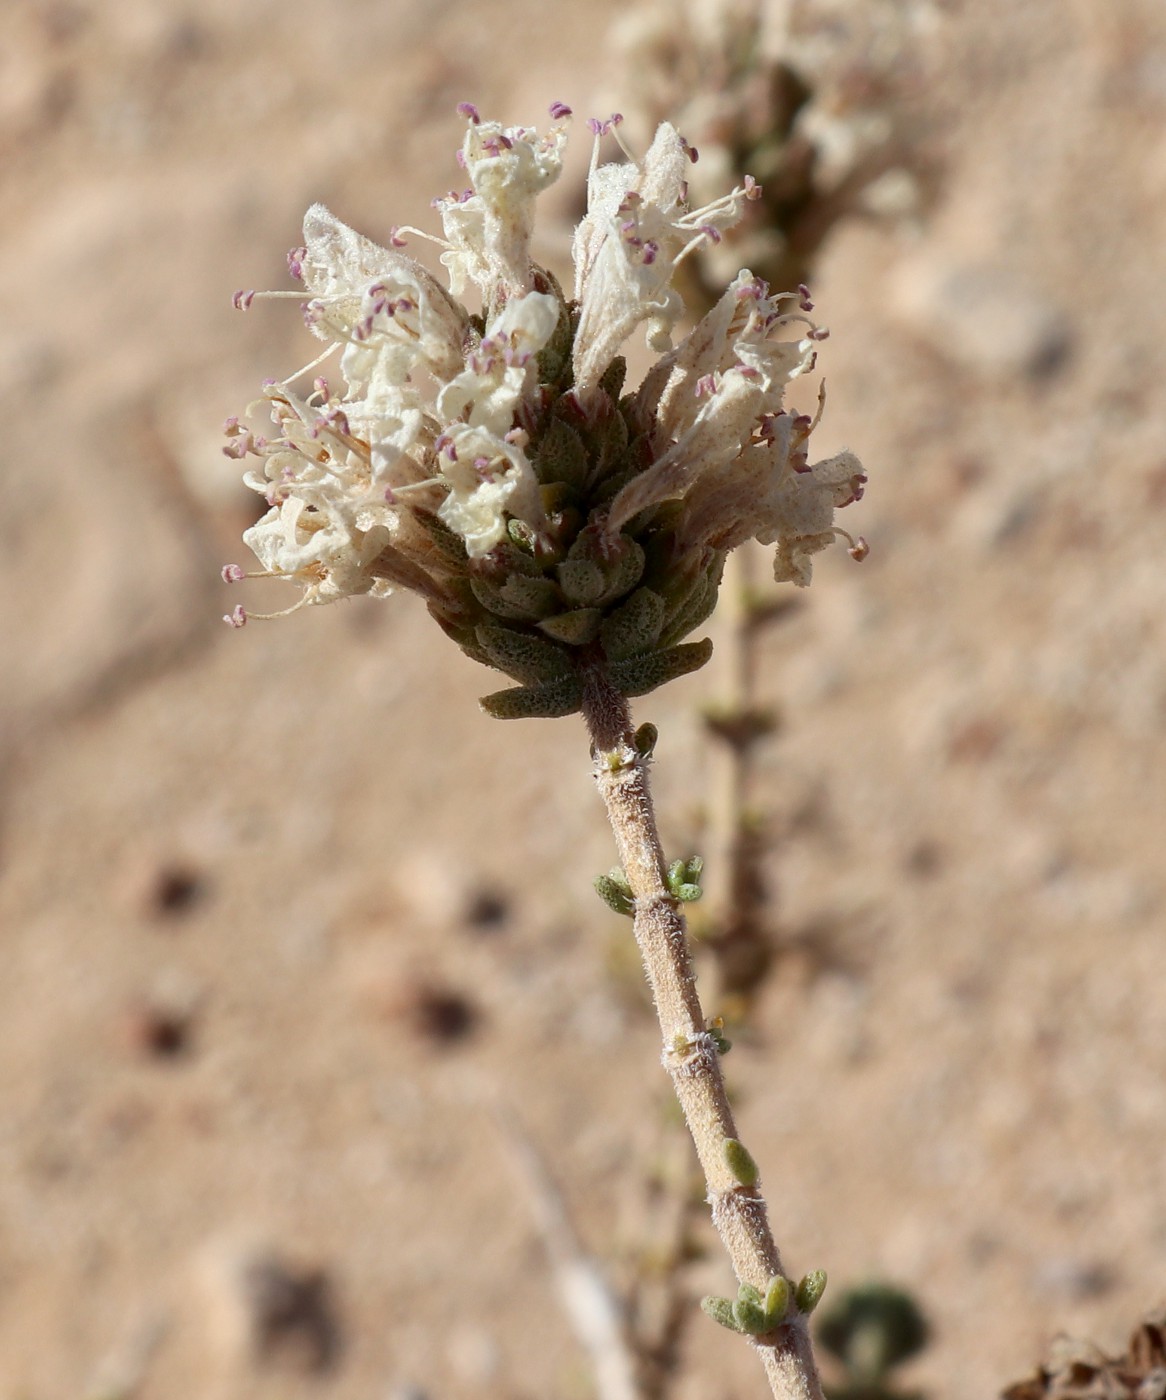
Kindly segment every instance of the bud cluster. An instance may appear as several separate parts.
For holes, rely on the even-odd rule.
[[[618,132],[619,118],[590,123],[595,140],[585,216],[575,233],[573,296],[529,256],[536,196],[559,175],[570,110],[556,102],[549,133],[485,122],[465,103],[467,130],[458,158],[471,187],[436,201],[446,236],[439,241],[451,291],[405,253],[401,229],[381,248],[314,205],[288,267],[305,286],[304,319],[328,348],[299,375],[264,388],[275,434],[260,437],[234,418],[227,425],[229,455],[258,459],[243,479],[268,501],[268,511],[243,537],[267,575],[299,584],[299,606],[403,588],[422,594],[436,622],[467,654],[519,682],[482,702],[497,717],[565,715],[579,708],[585,668],[600,664],[623,695],[639,695],[704,663],[711,644],[683,640],[712,612],[726,553],[751,538],[776,545],[775,578],[806,585],[813,555],[839,536],[833,512],[861,496],[866,474],[850,452],[811,465],[807,445],[816,421],[784,409],[784,384],[813,366],[818,339],[806,290],[776,295],[745,271],[678,345],[671,336],[684,307],[671,284],[678,264],[735,222],[759,188],[751,181],[698,210],[688,209],[686,169],[697,153],[666,123],[643,158],[599,165],[599,141]],[[625,393],[622,346],[641,322],[659,358],[638,387]],[[337,355],[341,385],[320,376],[302,397],[291,384]],[[461,304],[469,286],[480,294],[481,312]],[[239,606],[227,620],[241,626],[248,614]],[[224,579],[245,576],[232,564]]]

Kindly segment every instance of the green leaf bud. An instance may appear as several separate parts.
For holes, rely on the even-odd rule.
[[[720,1325],[730,1330],[737,1332],[742,1330],[738,1325],[734,1313],[734,1304],[728,1299],[715,1296],[707,1296],[701,1299],[701,1307],[705,1314]]]
[[[795,1297],[798,1308],[804,1314],[811,1314],[822,1297],[826,1287],[827,1275],[824,1270],[816,1270],[804,1276],[797,1285]]]
[[[738,1299],[742,1301],[751,1302],[761,1306],[763,1305],[763,1296],[761,1290],[749,1283],[740,1283],[738,1290]]]
[[[792,1292],[790,1281],[783,1276],[777,1275],[770,1280],[764,1299],[764,1310],[771,1329],[780,1324],[786,1315],[791,1300]]]
[[[650,722],[645,722],[636,729],[633,741],[635,749],[641,758],[648,759],[652,754],[658,739],[658,728]]]
[[[748,1188],[754,1187],[758,1182],[760,1173],[756,1163],[749,1152],[740,1141],[734,1138],[726,1138],[722,1145],[723,1154],[730,1171],[739,1183]]]
[[[606,875],[600,875],[594,879],[594,888],[602,900],[617,914],[634,917],[635,911],[635,902],[625,875],[619,868],[615,868]]]

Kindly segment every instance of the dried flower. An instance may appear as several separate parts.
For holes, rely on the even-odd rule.
[[[806,447],[815,422],[785,410],[784,385],[813,366],[820,330],[807,318],[805,289],[778,294],[744,271],[675,349],[670,336],[684,309],[671,281],[679,264],[734,223],[757,188],[750,181],[696,210],[688,208],[686,172],[697,155],[670,124],[662,123],[645,157],[599,165],[600,142],[621,119],[590,123],[595,137],[586,215],[576,230],[574,299],[529,256],[535,199],[559,175],[570,110],[556,102],[549,133],[483,121],[470,103],[460,159],[471,188],[438,200],[450,293],[401,249],[402,230],[383,249],[314,205],[288,265],[305,286],[304,319],[328,348],[301,375],[337,354],[342,387],[319,377],[303,398],[285,380],[264,389],[276,432],[266,438],[229,419],[227,454],[259,459],[243,479],[268,501],[269,511],[243,535],[267,575],[300,584],[298,607],[405,587],[421,594],[443,629],[473,658],[507,672],[520,686],[483,702],[498,715],[569,713],[580,705],[582,668],[601,658],[625,695],[641,694],[708,659],[709,645],[682,641],[713,609],[725,553],[752,538],[777,545],[776,578],[805,585],[813,555],[835,539],[834,511],[860,497],[866,474],[849,452],[810,466]],[[624,395],[620,348],[640,323],[660,358],[637,389]],[[471,283],[481,292],[483,311],[474,314],[457,300]],[[235,298],[245,310],[255,293]]]

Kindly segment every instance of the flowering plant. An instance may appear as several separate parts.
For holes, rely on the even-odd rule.
[[[302,589],[292,608],[406,588],[423,596],[435,620],[464,651],[519,683],[481,702],[496,717],[585,715],[596,775],[622,863],[595,886],[613,910],[631,916],[661,1025],[664,1059],[696,1144],[715,1221],[739,1278],[738,1299],[706,1298],[707,1313],[757,1345],[775,1397],[821,1400],[805,1322],[826,1284],[821,1270],[788,1280],[770,1231],[757,1165],[738,1138],[719,1065],[729,1045],[699,1005],[681,906],[700,896],[701,860],[664,860],[647,784],[655,727],[633,728],[627,701],[705,663],[712,645],[684,640],[713,611],[726,553],[752,539],[776,545],[775,578],[807,585],[814,555],[841,535],[859,559],[867,548],[834,525],[834,511],[861,497],[866,473],[848,451],[811,465],[807,445],[817,421],[785,409],[784,385],[813,367],[818,329],[806,289],[778,294],[744,271],[678,345],[671,338],[684,307],[671,282],[678,264],[734,224],[759,189],[751,179],[705,207],[689,210],[685,171],[698,154],[665,122],[643,159],[600,165],[600,143],[622,120],[594,121],[587,211],[575,234],[573,296],[530,257],[535,199],[560,173],[570,109],[554,103],[548,133],[484,121],[470,104],[460,159],[471,188],[438,200],[450,291],[400,249],[414,229],[394,229],[382,248],[314,205],[288,267],[308,291],[304,308],[308,326],[327,348],[301,372],[264,389],[277,432],[269,439],[230,419],[228,455],[259,459],[244,478],[270,508],[243,536],[263,567],[256,574],[228,564],[223,578],[281,577]],[[641,323],[658,358],[637,389],[624,393],[623,345]],[[320,376],[304,397],[291,384],[338,353],[341,391]],[[240,605],[225,620],[242,627],[248,615]],[[473,287],[480,310],[460,300]]]
[[[286,380],[265,386],[276,433],[263,438],[230,419],[228,453],[260,459],[244,480],[269,503],[268,513],[243,535],[267,575],[299,584],[301,606],[403,587],[421,593],[438,623],[468,654],[520,682],[482,702],[497,717],[567,715],[582,706],[581,662],[601,653],[621,694],[638,696],[708,660],[710,643],[683,641],[713,610],[726,553],[750,539],[776,545],[775,578],[806,585],[813,556],[838,536],[833,511],[861,497],[866,474],[849,451],[810,465],[807,445],[815,422],[784,409],[784,386],[813,367],[818,339],[806,288],[776,295],[747,271],[740,274],[708,314],[674,347],[671,334],[684,309],[671,283],[677,264],[735,223],[760,190],[751,180],[698,210],[687,208],[686,169],[698,153],[664,123],[643,159],[599,165],[600,142],[621,120],[595,121],[587,211],[574,236],[574,296],[530,258],[535,200],[560,174],[570,110],[555,103],[549,132],[488,122],[463,103],[468,128],[458,157],[471,187],[436,200],[446,236],[438,241],[450,291],[405,252],[401,229],[381,248],[316,204],[304,219],[304,245],[288,255],[291,272],[306,286],[306,323],[329,348],[305,372],[339,351],[340,389],[321,376],[303,397]],[[640,323],[659,358],[637,389],[624,394],[621,348]],[[472,287],[482,308],[474,313],[459,300]],[[238,607],[227,620],[241,626],[248,614]],[[866,548],[846,535],[857,558]]]

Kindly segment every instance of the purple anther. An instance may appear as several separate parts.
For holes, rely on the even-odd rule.
[[[682,137],[680,137],[681,145],[690,162],[694,164],[698,162],[699,158],[699,150]]]
[[[549,115],[556,121],[561,120],[572,115],[572,109],[564,103],[560,101],[553,101],[549,108]]]
[[[224,422],[222,430],[226,436],[237,436],[247,430],[240,424],[237,416],[230,416]]]
[[[706,224],[699,227],[699,232],[706,236],[712,243],[717,244],[721,241],[722,237],[720,230],[710,224]]]
[[[221,570],[221,577],[224,583],[233,583],[241,581],[246,577],[245,573],[241,566],[231,563],[223,566]]]
[[[694,388],[694,395],[698,398],[715,393],[716,384],[714,375],[710,373],[702,376],[698,379]]]
[[[233,628],[242,628],[247,623],[247,614],[242,605],[237,605],[231,613],[223,616],[224,623]]]
[[[232,303],[235,309],[244,311],[249,309],[253,301],[256,294],[254,290],[240,290],[235,292],[232,298]]]
[[[246,438],[241,438],[232,441],[225,445],[221,448],[222,454],[231,459],[240,460],[247,454]]]
[[[870,546],[863,536],[859,536],[853,545],[848,551],[851,558],[857,562],[861,562],[870,554]]]
[[[587,119],[586,123],[589,130],[595,137],[600,137],[606,134],[607,126],[597,118],[592,117]]]
[[[611,114],[607,124],[609,129],[619,125],[625,120],[621,113],[616,112]]]
[[[643,246],[642,263],[647,266],[652,265],[655,261],[659,251],[659,246],[654,240],[648,240]]]
[[[466,169],[466,159],[464,151],[459,147],[455,152],[455,160],[461,169]]]
[[[501,147],[507,150],[513,149],[513,141],[503,133],[499,133],[497,140]]]
[[[824,327],[815,327],[807,332],[807,338],[814,341],[824,341],[829,338],[830,333],[828,328]]]
[[[813,310],[813,304],[808,286],[802,282],[797,289],[800,301],[800,306],[802,310],[808,312]]]
[[[744,176],[744,197],[750,201],[755,201],[762,198],[763,190],[762,186],[750,175]]]
[[[307,256],[307,247],[296,247],[287,252],[287,264],[290,275],[297,280],[303,281],[303,264]]]
[[[459,115],[467,118],[476,125],[480,123],[481,119],[478,109],[473,103],[467,102],[462,102],[458,104],[456,109]]]
[[[391,247],[399,248],[407,246],[407,240],[399,234],[399,226],[393,225],[389,231],[389,243]]]

